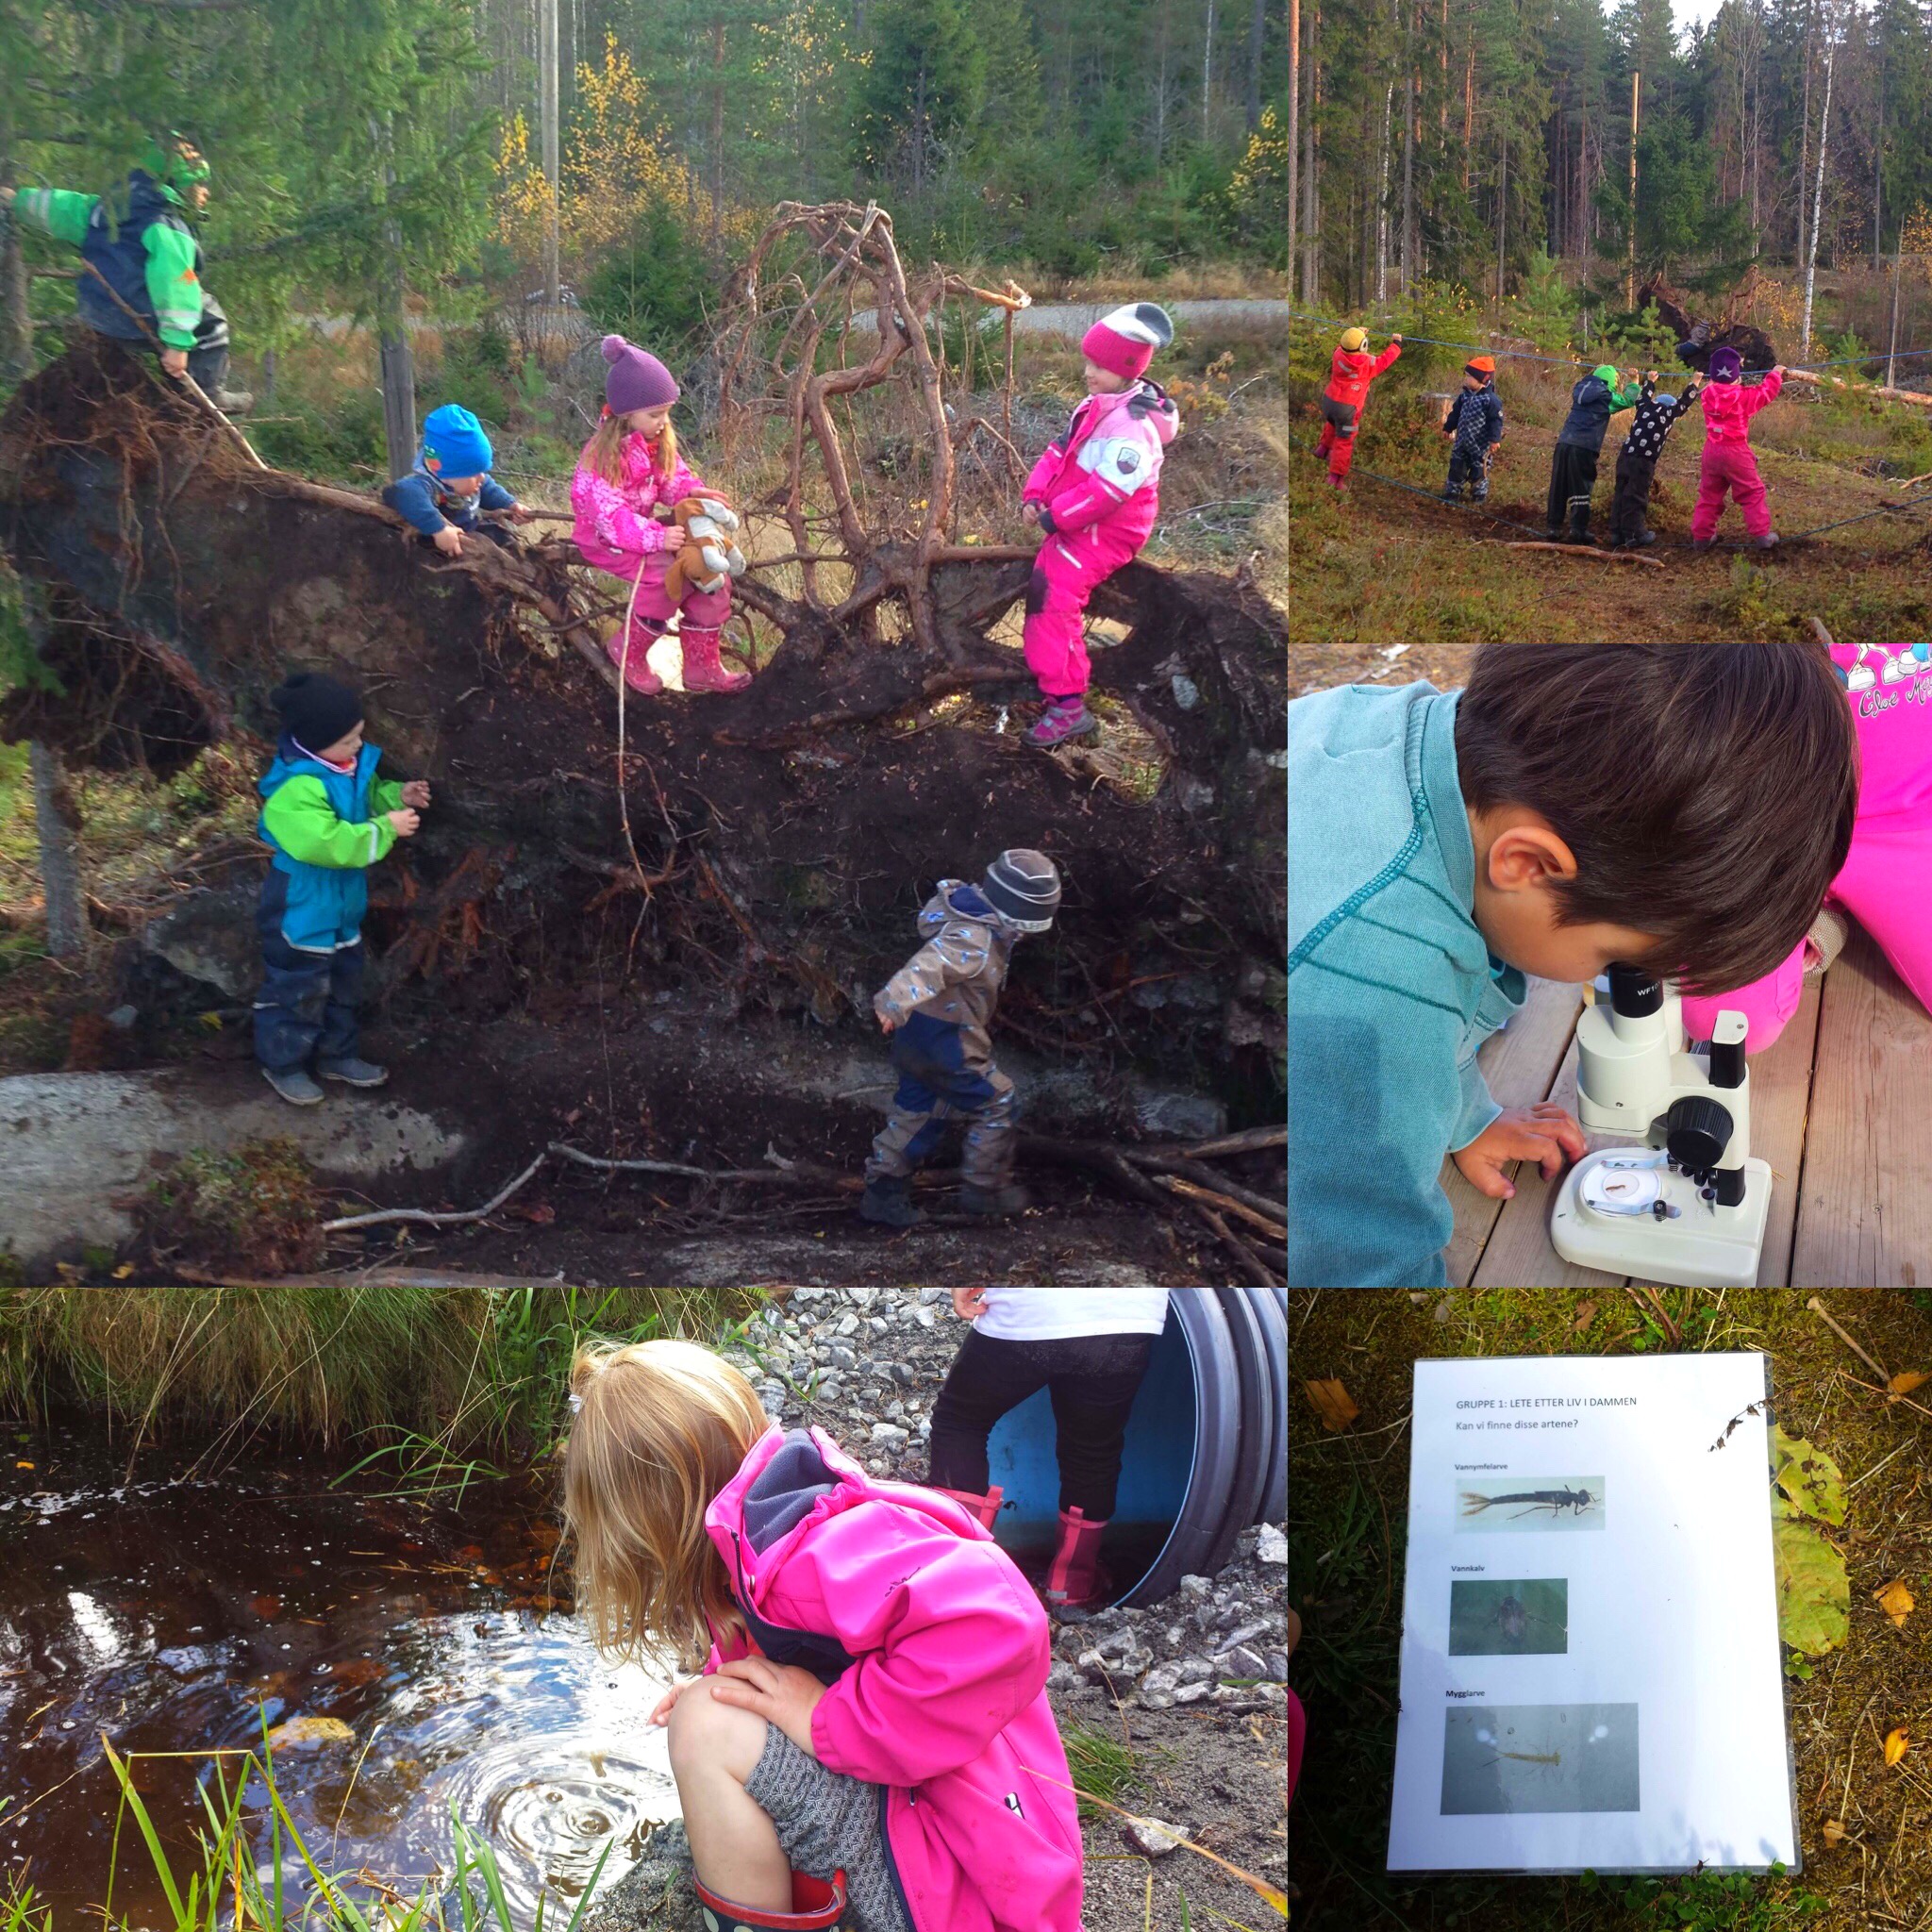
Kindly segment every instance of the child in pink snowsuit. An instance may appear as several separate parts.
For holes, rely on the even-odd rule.
[[[1724,345],[1711,352],[1708,364],[1709,385],[1702,394],[1707,437],[1702,452],[1700,486],[1691,523],[1693,548],[1710,547],[1728,492],[1743,515],[1747,532],[1760,550],[1774,547],[1779,540],[1773,530],[1766,494],[1748,439],[1750,419],[1778,396],[1785,376],[1782,365],[1768,372],[1759,386],[1746,387],[1740,383],[1741,360],[1736,350]]]
[[[1856,918],[1871,933],[1914,996],[1932,1011],[1932,643],[1833,645],[1831,654],[1846,685],[1861,752],[1858,801],[1850,850],[1825,905]],[[1747,1052],[1759,1052],[1773,1043],[1800,1004],[1808,939],[1775,973],[1726,995],[1688,997],[1683,1002],[1686,1030],[1695,1039],[1709,1039],[1719,1009],[1742,1010],[1748,1022]]]
[[[653,695],[664,688],[645,658],[651,644],[666,633],[675,608],[664,581],[674,555],[688,541],[683,528],[663,521],[683,499],[705,492],[705,486],[682,459],[669,418],[680,389],[661,361],[616,335],[604,337],[601,350],[608,367],[603,420],[581,454],[571,486],[575,542],[587,562],[638,586],[628,625],[611,636],[606,647],[632,690]],[[724,671],[720,660],[720,630],[731,608],[729,577],[710,592],[691,588],[677,608],[686,692],[731,691],[749,683],[748,674]]]
[[[1043,536],[1026,594],[1024,637],[1025,659],[1046,702],[1026,741],[1046,749],[1099,729],[1083,700],[1091,673],[1084,637],[1084,612],[1094,587],[1133,557],[1146,540],[1158,514],[1158,480],[1164,451],[1178,429],[1178,411],[1158,385],[1143,378],[1154,353],[1173,341],[1173,324],[1158,304],[1140,303],[1114,309],[1082,338],[1088,400],[1075,408],[1064,436],[1045,451],[1024,486],[1024,515]]]
[[[651,1714],[665,1726],[705,1923],[719,1932],[842,1926],[849,1932],[1080,1932],[1084,1854],[1067,1760],[1044,1687],[1052,1658],[1048,1617],[1024,1577],[969,1507],[934,1490],[873,1477],[819,1429],[779,1429],[738,1368],[691,1342],[658,1341],[577,1352],[564,1475],[566,1526],[575,1551],[576,1600],[602,1648],[624,1658],[665,1658],[685,1671]]]

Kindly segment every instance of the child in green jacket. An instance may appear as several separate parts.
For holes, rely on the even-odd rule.
[[[389,853],[398,838],[413,837],[431,800],[428,783],[376,779],[380,750],[363,741],[362,702],[355,691],[319,673],[291,675],[271,696],[284,724],[276,758],[258,786],[265,801],[258,829],[275,851],[257,910],[264,975],[255,1008],[255,1049],[265,1077],[282,1098],[298,1107],[316,1104],[325,1096],[316,1076],[367,1089],[383,1085],[389,1074],[358,1055],[362,962],[360,923],[367,907],[366,870]]]
[[[162,368],[175,378],[188,374],[224,410],[245,410],[253,397],[225,388],[230,341],[227,317],[201,282],[202,256],[187,217],[206,206],[210,167],[188,137],[172,132],[165,142],[152,142],[142,164],[130,172],[124,190],[112,199],[60,189],[0,189],[0,202],[10,202],[15,221],[81,251],[84,264],[76,283],[77,313],[94,330],[145,350],[158,348]]]

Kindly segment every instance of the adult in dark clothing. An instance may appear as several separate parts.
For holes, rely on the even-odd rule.
[[[1647,508],[1657,463],[1670,428],[1697,403],[1700,384],[1690,381],[1681,397],[1656,391],[1656,373],[1645,375],[1633,425],[1617,458],[1611,527],[1612,548],[1641,548],[1656,542],[1656,533],[1647,527]]]
[[[1634,378],[1620,387],[1619,371],[1605,363],[1574,385],[1571,410],[1559,433],[1554,456],[1545,520],[1553,540],[1588,543],[1591,494],[1596,477],[1600,452],[1611,414],[1637,402],[1641,392]]]

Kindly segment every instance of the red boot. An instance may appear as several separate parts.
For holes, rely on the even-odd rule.
[[[935,1485],[939,1491],[958,1501],[990,1531],[995,1528],[1003,1496],[1003,1487],[994,1484],[984,1495]]]
[[[808,1932],[808,1928],[831,1928],[838,1924],[847,1906],[845,1874],[840,1869],[829,1882],[796,1873],[792,1874],[792,1909],[789,1912],[746,1907],[722,1898],[694,1878],[694,1885],[708,1932],[767,1932],[767,1928],[791,1928],[791,1932]]]
[[[750,683],[750,674],[725,670],[720,660],[720,632],[714,628],[680,628],[683,660],[683,681],[685,691],[691,693],[737,691]]]
[[[1078,1507],[1059,1513],[1060,1538],[1048,1574],[1044,1595],[1048,1605],[1060,1609],[1086,1609],[1112,1593],[1111,1580],[1099,1561],[1099,1546],[1108,1521],[1089,1521]]]

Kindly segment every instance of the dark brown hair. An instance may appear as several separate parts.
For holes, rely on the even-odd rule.
[[[1731,991],[1774,970],[1803,938],[1848,852],[1857,794],[1857,746],[1845,691],[1824,647],[1810,643],[1507,643],[1480,646],[1457,708],[1456,745],[1461,791],[1472,809],[1524,806],[1544,817],[1575,855],[1576,878],[1554,884],[1561,924],[1608,922],[1660,936],[1643,965],[1711,992]]]

